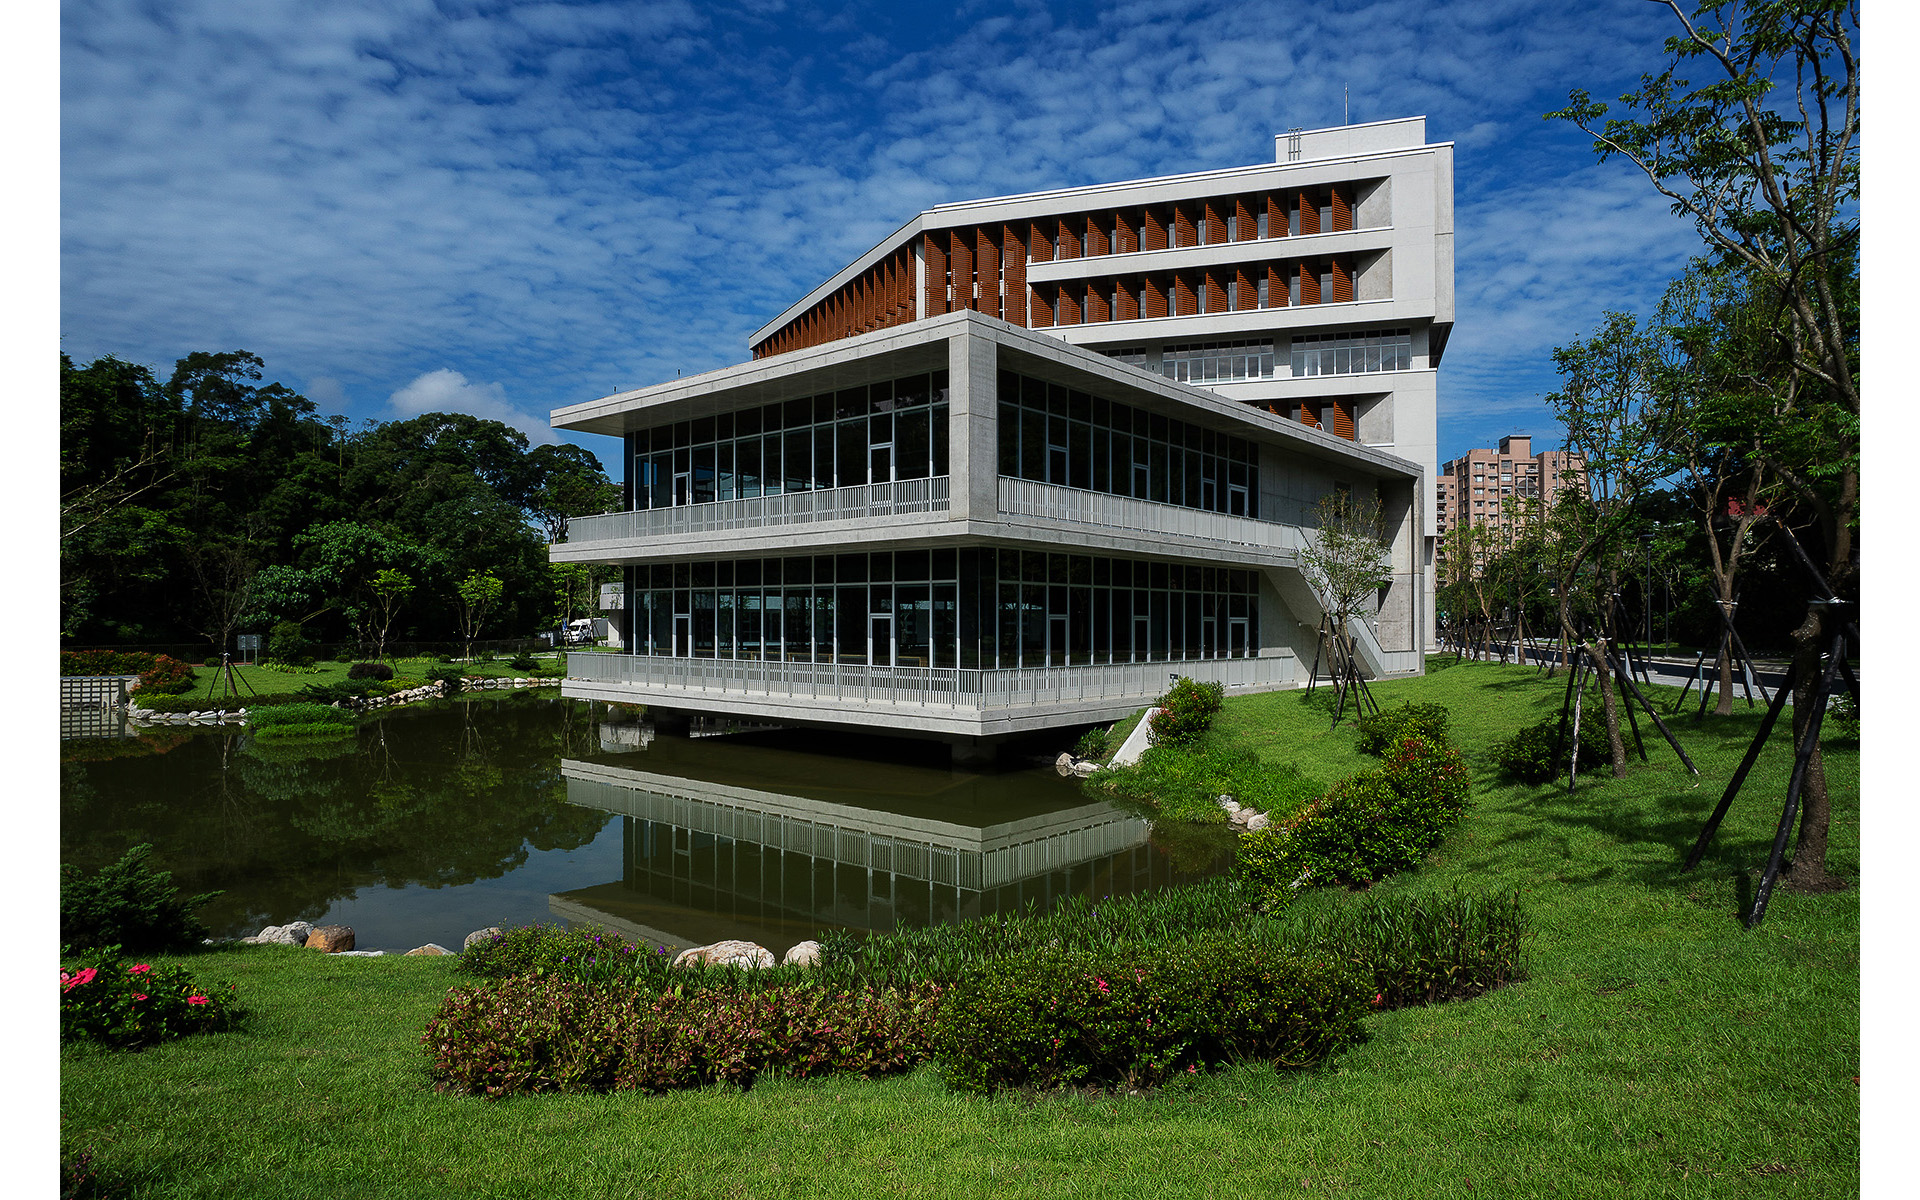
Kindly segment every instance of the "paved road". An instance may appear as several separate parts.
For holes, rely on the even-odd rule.
[[[1683,658],[1654,658],[1643,661],[1654,683],[1673,686],[1684,686],[1694,679],[1696,668],[1695,657]],[[1774,661],[1761,661],[1753,679],[1752,698],[1755,709],[1764,708],[1768,700],[1762,693],[1763,686],[1768,696],[1785,681],[1786,663]],[[1530,651],[1527,661],[1557,664],[1560,658],[1559,649],[1555,648]],[[1705,674],[1709,687],[1717,690],[1718,682],[1717,668],[1710,657],[1700,668]],[[1748,692],[1737,670],[1734,685],[1734,698],[1736,705],[1745,705]],[[1641,677],[1636,663],[1634,678],[1638,681]],[[1688,701],[1689,705],[1698,706],[1696,698]],[[1855,663],[1854,670],[1857,678],[1860,668]],[[1842,680],[1838,686],[1845,687]]]

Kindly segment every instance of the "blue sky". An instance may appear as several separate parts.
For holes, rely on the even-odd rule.
[[[1225,3],[1149,0],[1115,4],[792,5],[777,1],[556,3],[67,0],[61,7],[61,347],[81,363],[109,352],[166,371],[187,351],[247,349],[326,412],[376,420],[447,408],[502,419],[543,440],[550,408],[744,360],[749,332],[918,211],[944,201],[1269,161],[1276,131],[1341,123],[1343,90],[1354,122],[1425,113],[1430,139],[1456,142],[1457,323],[1440,376],[1441,457],[1520,431],[1558,444],[1542,397],[1555,388],[1550,350],[1590,331],[1609,307],[1645,311],[1699,243],[1625,165],[1598,165],[1579,130],[1540,119],[1577,84],[1610,99],[1657,63],[1672,17],[1646,0],[1543,5],[1536,0]]]

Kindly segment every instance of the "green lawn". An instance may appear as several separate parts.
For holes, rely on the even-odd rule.
[[[198,955],[191,964],[203,979],[231,978],[258,1014],[247,1031],[167,1045],[136,1055],[63,1052],[62,1149],[89,1148],[136,1195],[195,1197],[670,1196],[1355,1196],[1850,1196],[1859,1193],[1859,949],[1857,892],[1806,897],[1780,890],[1760,931],[1745,932],[1735,917],[1770,841],[1788,771],[1784,739],[1762,762],[1698,872],[1676,868],[1759,717],[1676,723],[1704,774],[1696,783],[1658,742],[1628,778],[1565,790],[1498,784],[1485,766],[1491,740],[1557,710],[1561,688],[1529,668],[1465,663],[1424,678],[1375,686],[1380,701],[1446,702],[1476,775],[1475,807],[1422,873],[1383,884],[1385,890],[1466,884],[1521,887],[1537,924],[1528,979],[1476,1001],[1372,1016],[1368,1039],[1314,1073],[1284,1075],[1250,1064],[1153,1096],[967,1098],[947,1093],[931,1068],[892,1082],[765,1080],[746,1093],[720,1089],[662,1097],[522,1098],[494,1104],[432,1093],[417,1038],[453,974],[447,960],[323,959],[306,951],[266,947]],[[1297,692],[1228,700],[1224,726],[1326,780],[1370,763]],[[1859,865],[1858,748],[1841,742],[1827,748],[1835,804],[1832,867],[1853,876]],[[1347,903],[1324,892],[1302,904]]]
[[[263,694],[294,692],[307,685],[340,682],[346,680],[351,664],[328,660],[317,662],[309,670],[286,669],[270,665],[235,665],[234,672],[242,683]],[[437,657],[382,659],[394,668],[396,677],[423,680],[429,670],[449,665],[457,666],[469,676],[519,678],[531,673],[510,668],[506,657],[486,662],[458,662],[444,665]],[[195,667],[195,687],[190,695],[207,695],[211,686],[215,695],[221,690],[217,678],[221,673],[219,667]],[[555,660],[552,651],[535,657],[541,665],[550,667]]]

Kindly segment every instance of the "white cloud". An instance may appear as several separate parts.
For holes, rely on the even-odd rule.
[[[460,413],[501,422],[525,434],[532,444],[550,444],[558,441],[546,419],[529,415],[515,408],[507,399],[505,388],[497,382],[483,384],[471,382],[462,374],[449,368],[442,368],[422,374],[390,396],[389,409],[394,418],[403,420],[434,412]]]

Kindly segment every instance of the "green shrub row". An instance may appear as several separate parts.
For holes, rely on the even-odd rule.
[[[1515,980],[1524,972],[1524,949],[1532,931],[1516,890],[1475,893],[1456,886],[1445,892],[1426,895],[1367,896],[1357,903],[1329,907],[1312,914],[1291,914],[1279,932],[1284,941],[1302,953],[1323,953],[1345,963],[1369,980],[1382,1008],[1393,1008],[1471,998]]]
[[[133,954],[196,949],[208,935],[195,910],[221,895],[218,891],[181,899],[170,872],[155,870],[147,861],[153,847],[144,843],[131,848],[117,861],[90,874],[70,864],[61,865],[60,914],[62,946],[75,950],[116,947]]]
[[[141,674],[139,682],[133,689],[143,695],[179,695],[194,689],[196,682],[195,668],[192,664],[164,655],[155,655],[151,667]]]
[[[309,702],[270,706],[257,712],[249,711],[249,722],[257,736],[277,727],[322,725],[350,728],[355,724],[354,715],[349,711],[321,703]]]
[[[516,976],[489,986],[453,989],[428,1024],[423,1040],[437,1089],[496,1098],[523,1093],[639,1091],[651,1094],[727,1081],[748,1088],[764,1072],[802,1077],[845,1071],[869,1077],[910,1071],[925,1058],[939,989],[930,987],[908,993],[873,989],[778,988],[746,993],[712,990],[647,996],[627,988],[545,976]]]
[[[181,1036],[229,1030],[240,1024],[246,1014],[231,983],[207,987],[196,984],[186,971],[178,966],[123,961],[116,946],[70,957],[61,967],[61,1038],[63,1042],[91,1041],[119,1049],[136,1049]]]
[[[188,694],[154,696],[140,695],[137,701],[138,707],[159,712],[236,712],[244,709],[249,711],[278,705],[311,703],[311,698],[296,692],[231,695],[216,698],[202,694]]]
[[[1258,904],[1274,908],[1288,903],[1301,885],[1369,884],[1394,873],[1413,869],[1459,819],[1469,800],[1470,776],[1459,752],[1445,743],[1416,735],[1400,738],[1387,748],[1383,766],[1343,779],[1322,796],[1284,820],[1242,839],[1236,872]]]
[[[143,675],[152,670],[157,656],[150,652],[127,650],[96,649],[81,651],[62,651],[60,655],[60,675],[65,676],[96,676]]]
[[[1233,933],[1204,936],[1176,946],[1130,947],[1101,952],[1031,951],[968,971],[942,999],[934,1034],[934,1056],[949,1086],[972,1092],[1098,1084],[1146,1087],[1228,1062],[1266,1060],[1279,1067],[1310,1067],[1357,1037],[1371,998],[1364,979],[1348,965],[1322,956],[1299,955],[1270,937]]]

